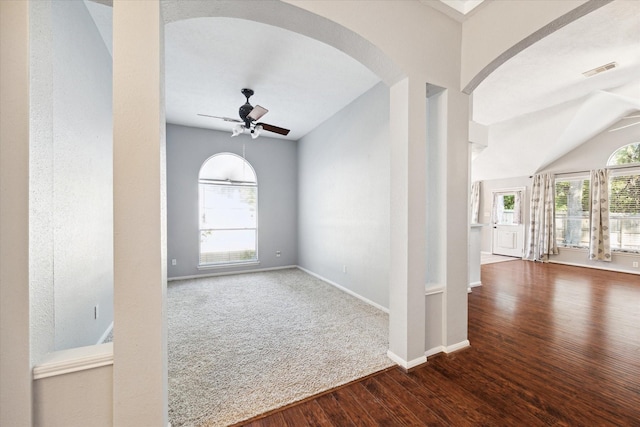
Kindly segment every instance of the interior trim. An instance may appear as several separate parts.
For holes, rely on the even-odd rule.
[[[81,347],[50,353],[44,361],[33,368],[33,379],[36,380],[96,368],[113,365],[113,342],[100,345]]]
[[[614,0],[590,0],[541,28],[528,36],[505,51],[493,60],[472,78],[462,90],[462,92],[469,95],[494,71],[507,61],[538,41],[569,24],[595,10],[596,10]]]

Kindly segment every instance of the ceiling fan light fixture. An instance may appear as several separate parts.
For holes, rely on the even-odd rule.
[[[251,136],[254,140],[255,139],[259,136],[263,129],[264,128],[260,125],[256,125],[251,131]]]
[[[243,133],[244,129],[244,127],[242,124],[238,124],[236,125],[235,125],[232,131],[232,135],[230,136],[234,137],[239,135]]]

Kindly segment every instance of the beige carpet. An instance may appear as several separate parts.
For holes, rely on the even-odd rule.
[[[333,287],[297,269],[170,282],[168,287],[169,415],[172,426],[219,426],[232,424],[345,383],[393,365],[386,355],[388,347],[388,315]]]

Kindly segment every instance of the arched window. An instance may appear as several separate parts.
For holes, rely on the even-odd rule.
[[[636,142],[624,146],[615,151],[609,158],[607,162],[607,166],[614,166],[621,165],[636,164],[640,165],[640,142]]]
[[[257,205],[258,188],[256,175],[254,169],[243,157],[230,153],[219,153],[204,161],[199,173],[199,221],[200,243],[199,266],[211,266],[253,262],[258,261],[257,240]]]

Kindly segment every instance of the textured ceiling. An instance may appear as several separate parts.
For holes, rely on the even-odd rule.
[[[197,116],[197,113],[238,118],[238,109],[246,100],[240,92],[243,87],[254,89],[255,94],[250,101],[270,110],[260,121],[290,129],[289,139],[299,139],[380,81],[378,77],[351,57],[325,44],[293,32],[261,23],[231,18],[198,18],[168,23],[165,30],[166,68],[166,113],[168,122],[198,127],[230,130],[232,125],[223,121]]]
[[[473,120],[484,125],[493,124],[579,98],[598,90],[609,90],[626,84],[635,79],[640,81],[640,1],[623,0],[615,2],[600,8],[539,41],[505,63],[485,79],[474,91]],[[614,61],[618,63],[618,68],[590,78],[583,77],[583,72]]]
[[[488,127],[489,147],[483,150],[474,150],[473,179],[489,179],[529,175],[614,123],[624,114],[635,109],[640,96],[640,0],[615,0],[575,21],[539,41],[507,61],[483,81],[473,93],[472,119]],[[192,126],[230,131],[233,125],[220,120],[198,117],[198,113],[236,118],[238,108],[244,101],[239,89],[249,87],[256,91],[251,101],[270,110],[262,121],[293,130],[288,138],[297,140],[380,81],[378,77],[351,57],[323,43],[291,31],[255,22],[232,18],[198,18],[167,23],[166,28],[166,109],[168,122]],[[486,5],[487,1],[472,10],[475,0],[420,0],[425,6],[439,10],[460,21],[473,18],[474,13]],[[111,37],[111,8],[86,0],[88,7],[109,48]],[[618,62],[620,68],[586,79],[582,72],[613,61]],[[599,95],[603,91],[615,96]],[[444,4],[456,6],[457,10]]]
[[[197,116],[201,114],[238,118],[238,109],[245,101],[241,88],[251,88],[256,92],[250,100],[252,105],[260,105],[270,111],[259,121],[292,130],[286,138],[266,131],[261,135],[296,140],[305,135],[379,82],[380,78],[353,58],[326,44],[294,32],[266,24],[234,18],[216,17],[187,19],[169,23],[165,27],[165,81],[166,119],[168,123],[227,131],[231,133],[234,124],[217,119]],[[111,8],[91,1],[86,1],[87,6],[108,47],[111,52]]]
[[[482,82],[473,93],[472,120],[488,127],[488,147],[475,155],[472,164],[472,179],[477,180],[496,179],[530,175],[543,169],[557,159],[616,123],[627,114],[640,110],[640,1],[616,0],[590,13],[544,38],[507,61]],[[618,63],[618,68],[587,78],[581,73],[614,61]],[[640,124],[636,130],[640,138]]]

